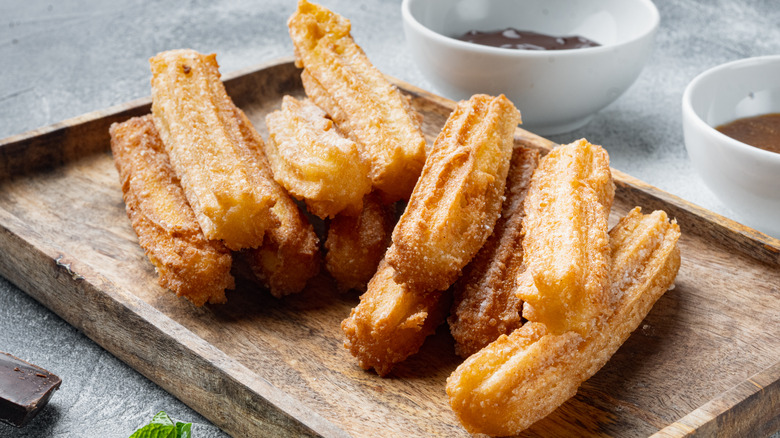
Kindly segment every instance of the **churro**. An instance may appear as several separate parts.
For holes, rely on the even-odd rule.
[[[434,143],[407,207],[393,231],[392,244],[386,255],[386,260],[395,270],[395,280],[421,290],[445,290],[454,282],[463,268],[474,256],[491,233],[500,212],[513,144],[513,134],[520,120],[520,113],[505,96],[476,95],[467,101],[459,102]]]
[[[269,212],[274,203],[274,196],[268,180],[259,174],[256,164],[246,159],[249,146],[244,143],[231,99],[227,94],[221,81],[215,55],[203,55],[191,50],[174,50],[161,53],[150,59],[152,74],[152,108],[155,124],[162,139],[174,170],[180,179],[185,194],[206,237],[212,240],[221,239],[228,248],[235,250],[256,247],[262,243],[264,232],[275,224]]]
[[[478,95],[458,104],[436,141],[426,162],[423,172],[404,213],[393,231],[393,242],[357,306],[341,324],[347,339],[345,344],[364,369],[374,368],[378,374],[385,375],[398,363],[417,351],[426,339],[445,318],[451,295],[443,291],[454,281],[461,269],[475,254],[491,232],[500,210],[513,144],[513,132],[519,120],[519,112],[504,96],[496,97]],[[395,257],[405,269],[413,268],[417,281],[402,281],[411,277],[400,275],[390,258]],[[435,282],[418,280],[429,276],[435,278]]]
[[[362,210],[358,216],[351,216],[344,214],[340,214],[330,221],[325,246],[327,252],[325,258],[326,268],[341,290],[355,289],[365,290],[367,284],[374,274],[390,243],[390,238],[395,221],[395,209],[393,205],[384,205],[374,192],[365,197]]]
[[[575,394],[579,386],[601,368],[638,326],[662,294],[672,286],[680,265],[680,255],[677,243],[681,232],[674,221],[670,222],[662,210],[644,216],[636,207],[614,227],[610,234],[611,276],[614,280],[609,288],[608,299],[603,302],[605,316],[584,336],[574,331],[552,333],[544,323],[530,322],[508,335],[501,335],[497,340],[467,359],[446,381],[451,406],[468,432],[503,436],[516,434],[543,418]]]
[[[407,198],[412,190],[425,160],[425,140],[421,130],[421,117],[411,106],[408,99],[376,69],[350,35],[351,26],[349,20],[327,9],[304,0],[299,0],[297,10],[288,21],[289,32],[295,48],[295,64],[305,70],[302,78],[307,95],[358,143],[362,157],[369,165],[369,176],[374,187],[382,193],[386,203]]]
[[[522,302],[515,294],[516,279],[525,268],[523,264],[522,238],[523,204],[533,172],[539,161],[539,151],[518,147],[513,152],[508,174],[501,216],[497,221],[492,234],[471,262],[464,269],[463,274],[453,286],[454,300],[448,323],[455,342],[455,350],[458,355],[465,358],[491,343],[502,334],[508,334],[521,325],[521,312]]]
[[[290,96],[284,96],[281,109],[271,113],[265,118],[269,133],[269,139],[264,145],[264,150],[273,171],[274,178],[294,197],[304,200],[309,211],[321,218],[333,218],[342,211],[351,216],[356,216],[361,212],[363,198],[371,189],[371,182],[368,176],[368,166],[361,160],[356,142],[345,137],[324,111],[308,100],[298,100]]]
[[[584,139],[554,149],[545,156],[534,173],[525,204],[524,237],[523,246],[527,280],[533,287],[520,287],[520,297],[524,302],[523,317],[531,321],[544,323],[549,331],[559,334],[573,329],[584,336],[597,320],[602,317],[608,295],[610,258],[607,220],[614,196],[614,187],[609,166],[609,156],[603,148],[590,144]]]
[[[110,127],[112,155],[119,175],[127,213],[140,245],[157,272],[159,284],[180,296],[184,296],[198,307],[208,303],[222,303],[226,301],[225,290],[234,288],[234,280],[231,274],[232,256],[221,242],[206,239],[172,168],[151,116],[149,115],[114,124]]]
[[[450,301],[442,290],[423,291],[411,288],[407,285],[397,283],[394,279],[394,269],[383,260],[380,264],[377,272],[368,284],[367,291],[361,296],[359,305],[352,309],[350,316],[341,323],[341,327],[346,337],[345,346],[358,360],[359,365],[366,370],[373,368],[381,377],[387,375],[395,365],[418,351],[426,339],[444,320]]]

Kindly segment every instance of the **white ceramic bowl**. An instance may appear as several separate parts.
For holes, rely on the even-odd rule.
[[[504,94],[521,110],[524,128],[543,135],[567,132],[585,125],[596,113],[622,95],[637,78],[652,50],[653,38],[659,23],[658,11],[651,0],[402,0],[402,14],[407,44],[413,59],[438,93],[455,100],[466,99],[475,93]],[[490,47],[461,41],[454,38],[470,30],[493,31],[508,27],[558,36],[580,35],[600,43],[600,47],[565,50],[532,51]]]
[[[704,182],[724,204],[734,210],[744,224],[780,239],[780,154],[753,147],[733,139],[717,131],[715,127],[739,118],[780,112],[780,55],[745,59],[721,65],[706,71],[695,78],[685,90],[682,101],[682,117],[685,145],[693,166]]]

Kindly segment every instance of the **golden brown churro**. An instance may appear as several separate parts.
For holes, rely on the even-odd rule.
[[[281,109],[273,112],[265,118],[270,135],[264,146],[265,153],[270,163],[274,177],[294,197],[305,200],[308,210],[321,218],[331,218],[343,211],[350,216],[357,216],[361,210],[363,197],[371,190],[371,182],[368,176],[368,166],[361,160],[356,142],[345,137],[324,111],[307,100],[300,101],[290,96],[284,96]]]
[[[388,374],[394,366],[419,350],[427,336],[433,333],[444,320],[450,301],[443,291],[427,291],[415,290],[406,285],[395,282],[393,268],[383,260],[380,264],[377,272],[368,284],[367,291],[361,296],[359,305],[352,309],[350,316],[342,322],[341,327],[346,336],[345,345],[358,360],[359,365],[366,370],[373,368],[381,376]]]
[[[520,113],[505,96],[476,95],[467,101],[461,101],[450,116],[434,144],[406,209],[392,233],[393,243],[386,255],[386,260],[396,271],[396,281],[420,290],[445,290],[456,280],[461,270],[477,252],[491,233],[500,212],[513,144],[513,134],[520,120]]]
[[[533,177],[525,203],[524,237],[523,246],[528,282],[534,286],[521,288],[520,297],[524,302],[523,317],[531,321],[544,323],[550,332],[559,334],[573,329],[584,336],[597,320],[602,317],[608,295],[610,258],[607,220],[614,195],[614,190],[607,153],[599,146],[592,145],[583,139],[567,145],[557,147],[542,159]]]
[[[469,100],[461,102],[450,117],[432,149],[422,174],[405,212],[393,233],[393,243],[359,303],[341,326],[347,338],[346,345],[364,369],[373,368],[381,375],[387,374],[393,366],[418,350],[426,338],[444,320],[451,296],[444,292],[462,268],[474,255],[490,233],[500,211],[513,143],[513,132],[519,120],[519,113],[507,98],[478,95]],[[399,274],[390,262],[390,257],[400,245],[405,251],[402,265],[406,268],[415,263],[423,264],[415,273],[436,276],[437,282],[401,282]]]
[[[527,193],[531,177],[539,161],[539,151],[518,147],[514,150],[508,174],[501,216],[497,221],[492,234],[471,262],[464,269],[463,274],[453,286],[454,299],[451,314],[448,321],[458,355],[465,358],[491,343],[502,334],[508,334],[521,325],[521,312],[522,302],[515,294],[516,277],[524,270],[522,244],[523,202]]]
[[[611,277],[615,280],[609,289],[609,296],[605,303],[605,316],[584,336],[574,331],[552,334],[543,323],[527,323],[509,335],[505,335],[470,357],[447,379],[447,390],[451,405],[466,429],[471,432],[495,435],[514,435],[544,417],[575,394],[580,384],[597,372],[609,359],[641,322],[661,295],[672,286],[680,265],[680,256],[677,244],[680,234],[679,228],[675,222],[669,222],[666,214],[660,210],[644,216],[636,207],[610,231]]]
[[[351,26],[349,20],[327,9],[304,0],[299,0],[297,11],[289,18],[288,26],[295,49],[296,65],[305,69],[302,77],[307,95],[320,107],[324,109],[338,125],[357,141],[361,149],[361,154],[370,167],[369,175],[373,184],[382,193],[386,203],[409,197],[425,160],[425,140],[420,127],[420,116],[412,109],[408,99],[381,74],[370,62],[361,48],[355,43],[350,34]]]
[[[179,177],[186,196],[206,237],[213,240],[221,239],[228,248],[235,250],[260,246],[265,230],[274,225],[269,210],[275,203],[268,179],[259,175],[255,163],[245,161],[247,146],[244,142],[235,115],[234,107],[221,82],[215,55],[203,55],[191,50],[175,50],[161,53],[151,59],[153,110],[155,124],[162,139],[174,170]]]
[[[340,214],[330,221],[325,247],[327,252],[325,259],[328,272],[336,281],[340,290],[354,289],[365,290],[367,284],[374,274],[390,243],[390,238],[395,221],[395,209],[393,205],[385,205],[380,202],[379,197],[376,193],[371,193],[364,198],[362,212],[357,216],[351,216]]]
[[[136,117],[110,127],[112,153],[120,178],[127,213],[140,244],[157,271],[159,284],[188,299],[198,307],[206,303],[222,303],[226,301],[225,290],[234,288],[234,279],[230,273],[232,262],[231,254],[220,241],[209,241],[203,234],[169,161],[151,116]]]

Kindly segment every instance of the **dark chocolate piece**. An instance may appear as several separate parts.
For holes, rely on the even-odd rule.
[[[24,361],[8,353],[0,352],[0,421],[19,427],[24,426],[47,404],[53,392],[61,386],[61,379],[42,368]]]

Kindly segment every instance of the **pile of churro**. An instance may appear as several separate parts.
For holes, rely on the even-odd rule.
[[[110,126],[111,148],[120,179],[127,212],[142,248],[157,271],[159,283],[198,306],[208,303],[225,303],[225,290],[235,287],[231,269],[235,258],[245,259],[256,277],[277,297],[301,291],[308,280],[319,272],[322,257],[318,238],[311,224],[287,192],[275,179],[263,150],[264,142],[244,113],[234,105],[221,82],[215,55],[203,55],[191,50],[174,50],[159,54],[151,59],[153,104],[152,114]]]
[[[638,326],[661,295],[672,286],[680,265],[679,228],[662,210],[644,215],[637,206],[609,231],[607,221],[615,192],[606,151],[583,140],[555,148],[537,162],[533,154],[517,161],[517,178],[508,183],[503,227],[495,229],[490,244],[485,246],[457,283],[449,324],[456,343],[456,352],[466,359],[447,380],[446,390],[452,407],[467,431],[503,436],[519,433],[574,396],[579,385],[597,372]],[[528,179],[528,167],[536,167]]]
[[[341,290],[361,290],[360,302],[341,323],[346,346],[361,367],[383,376],[421,348],[426,338],[446,321],[455,341],[455,352],[465,359],[445,383],[452,409],[468,432],[496,435],[516,434],[543,418],[575,394],[580,384],[598,371],[642,321],[658,298],[673,285],[680,263],[678,225],[661,210],[644,215],[637,206],[609,230],[608,221],[615,191],[606,150],[583,140],[555,148],[547,154],[515,145],[514,133],[521,120],[520,111],[504,96],[477,95],[458,103],[432,145],[427,145],[421,129],[421,116],[406,97],[375,68],[352,38],[348,19],[320,6],[301,0],[288,25],[306,97],[284,96],[280,108],[265,117],[269,137],[264,140],[241,109],[232,102],[221,81],[215,56],[184,50],[164,51],[151,59],[153,113],[110,126],[111,146],[130,221],[161,285],[198,306],[226,302],[225,290],[234,288],[233,261],[240,258],[276,298],[301,291],[323,267]],[[328,228],[321,242],[308,218],[317,216]]]

